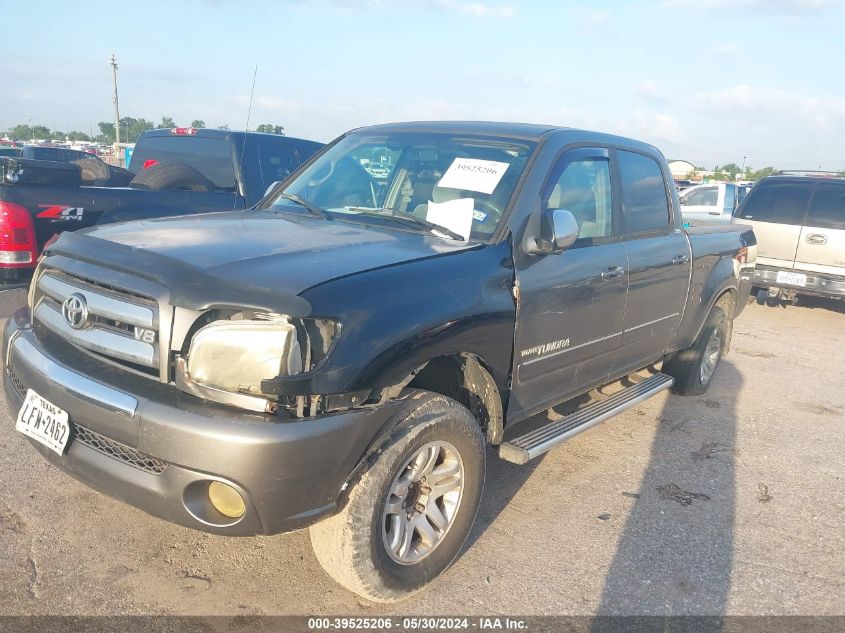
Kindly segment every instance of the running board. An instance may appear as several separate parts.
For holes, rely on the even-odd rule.
[[[630,408],[672,386],[675,379],[667,375],[658,373],[605,399],[590,405],[578,411],[500,445],[499,454],[500,458],[518,464],[524,464],[577,434]]]

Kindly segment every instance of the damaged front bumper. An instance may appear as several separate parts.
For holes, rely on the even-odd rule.
[[[102,362],[50,335],[30,328],[26,314],[8,320],[4,333],[4,387],[10,412],[16,416],[28,388],[68,412],[72,430],[70,442],[61,456],[32,440],[34,447],[52,464],[91,487],[166,520],[203,531],[227,535],[272,534],[302,528],[337,510],[346,484],[370,446],[388,424],[402,401],[394,400],[381,405],[303,419],[246,412],[215,404]],[[247,507],[241,518],[230,519],[217,512],[208,500],[208,488],[212,481],[227,483],[240,493]]]

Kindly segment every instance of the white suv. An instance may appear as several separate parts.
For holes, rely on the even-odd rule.
[[[754,285],[765,290],[770,299],[782,298],[790,300],[797,294],[810,294],[842,299],[845,295],[845,179],[798,176],[771,176],[760,181],[751,191],[736,212],[733,222],[752,225],[759,245]]]

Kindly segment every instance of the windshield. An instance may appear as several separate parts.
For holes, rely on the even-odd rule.
[[[393,133],[380,135],[352,134],[339,141],[295,179],[271,204],[271,208],[291,205],[290,197],[296,197],[324,212],[330,219],[369,222],[375,217],[409,230],[417,230],[466,239],[487,239],[495,232],[536,143],[501,138],[430,133]]]

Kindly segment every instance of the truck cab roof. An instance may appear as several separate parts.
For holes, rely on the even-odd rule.
[[[605,144],[637,148],[650,153],[663,154],[656,147],[630,138],[570,127],[544,124],[465,120],[461,121],[444,121],[416,121],[382,124],[357,128],[349,133],[428,132],[458,134],[462,133],[475,135],[508,137],[539,141],[555,137],[564,143],[575,142],[588,142],[592,140]]]

